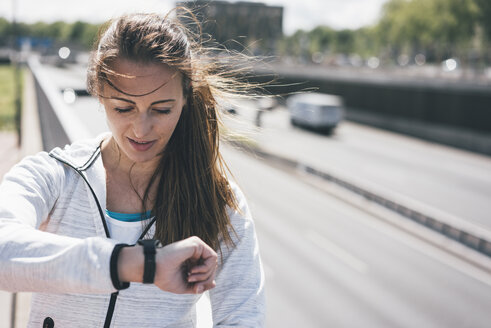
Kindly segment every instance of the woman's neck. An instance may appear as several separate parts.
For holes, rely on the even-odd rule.
[[[131,177],[132,181],[140,185],[141,184],[147,185],[149,180],[152,176],[157,168],[159,159],[143,163],[136,163],[127,157],[125,153],[120,149],[113,137],[109,137],[102,142],[101,147],[101,153],[105,169],[111,173],[111,175]]]

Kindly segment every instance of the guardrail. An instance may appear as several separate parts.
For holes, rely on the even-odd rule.
[[[491,88],[487,85],[463,83],[461,84],[445,79],[401,77],[387,73],[369,72],[347,69],[324,68],[317,66],[298,67],[275,66],[263,68],[259,67],[249,78],[253,81],[267,84],[263,87],[272,94],[287,95],[303,90],[316,90],[320,92],[342,96],[347,109],[346,119],[353,121],[443,144],[484,154],[491,155]]]
[[[33,74],[41,129],[42,133],[43,149],[50,150],[56,147],[72,143],[73,141],[90,137],[88,130],[81,124],[77,124],[78,118],[72,114],[71,108],[63,102],[61,95],[62,90],[58,90],[50,81],[49,77],[37,58],[33,57],[28,62],[28,66]]]

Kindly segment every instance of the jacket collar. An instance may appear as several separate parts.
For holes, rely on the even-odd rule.
[[[109,230],[105,221],[104,209],[106,208],[106,180],[105,171],[101,156],[101,144],[104,139],[111,134],[106,134],[98,135],[95,139],[79,141],[65,147],[64,149],[56,148],[51,151],[49,155],[62,163],[70,167],[84,179],[88,188],[87,190],[89,198],[93,198],[95,208],[99,214],[99,217],[95,216],[93,217],[96,230],[98,235],[110,238]]]
[[[104,139],[111,135],[110,133],[104,133],[93,139],[78,141],[70,145],[65,146],[64,149],[58,147],[53,149],[49,154],[52,157],[78,171],[85,171],[94,164],[99,157],[101,152],[101,144]]]

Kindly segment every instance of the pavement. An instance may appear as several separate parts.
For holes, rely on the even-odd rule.
[[[42,144],[37,111],[33,77],[27,70],[24,77],[25,83],[25,87],[23,91],[23,101],[21,131],[23,137],[21,146],[18,145],[18,138],[15,132],[0,132],[0,143],[2,147],[0,150],[0,179],[2,179],[5,173],[24,156],[31,155],[42,150]],[[27,326],[30,305],[31,293],[18,293],[14,294],[0,290],[0,328],[19,328]]]
[[[3,146],[0,150],[0,179],[3,179],[4,174],[19,160],[20,151],[17,145],[17,137],[15,132],[8,132],[2,131],[0,134],[0,144]],[[12,294],[4,291],[0,291],[0,328],[5,328],[10,327],[12,306],[11,308]]]
[[[22,327],[26,327],[29,308],[30,293],[17,293],[14,297],[12,293],[0,291],[0,328]],[[0,150],[0,179],[3,179],[3,177],[8,170],[19,161],[21,154],[21,149],[17,144],[18,139],[15,132],[10,132],[0,131],[0,144],[3,146]],[[12,326],[12,315],[14,298],[16,303],[15,310],[15,326]]]

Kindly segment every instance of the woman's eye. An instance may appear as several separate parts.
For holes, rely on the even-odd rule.
[[[116,111],[122,113],[129,112],[132,108],[129,107],[125,108],[121,108],[117,107],[113,109]]]
[[[154,111],[160,114],[168,114],[172,111],[168,108],[160,108],[162,109],[155,108]]]

